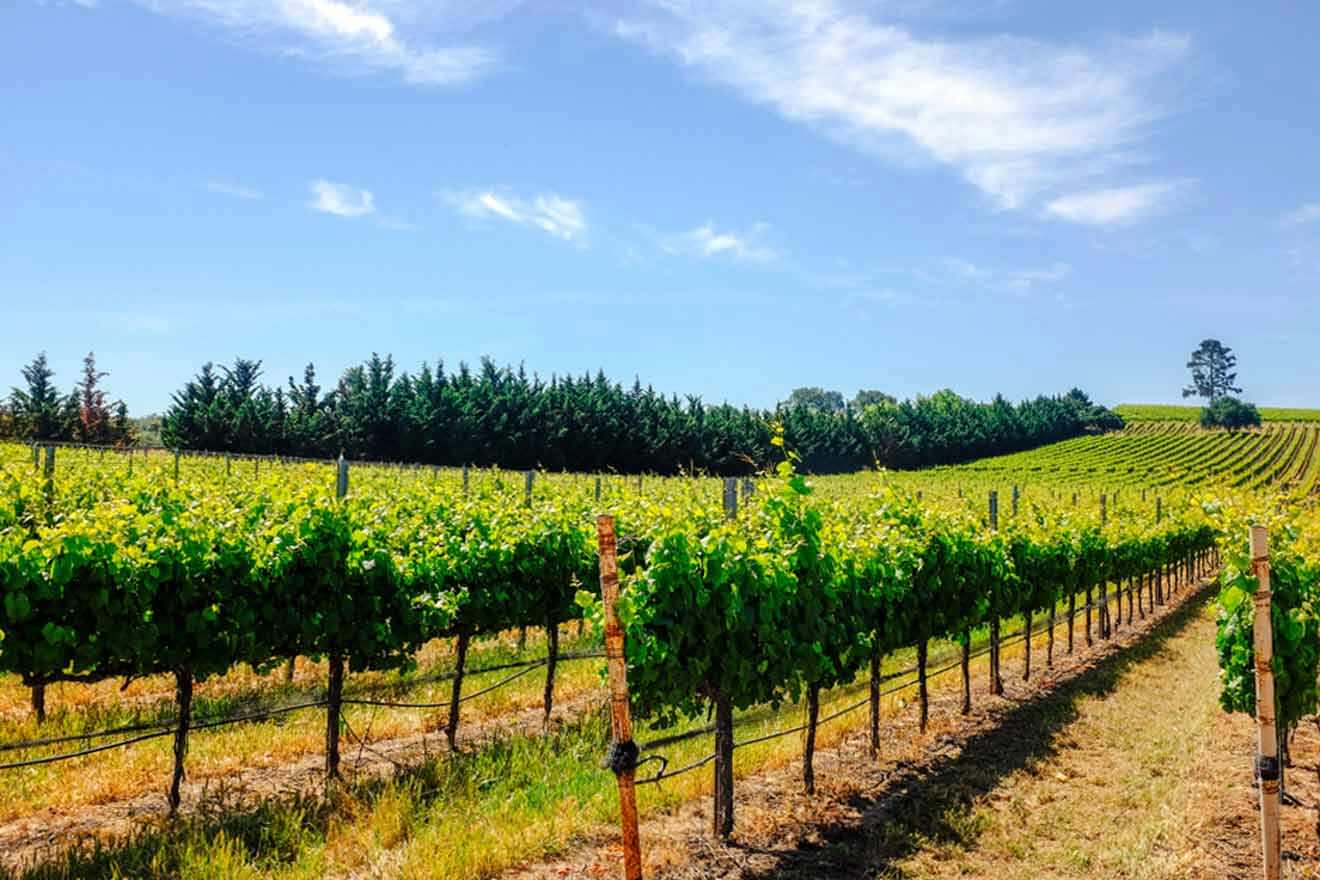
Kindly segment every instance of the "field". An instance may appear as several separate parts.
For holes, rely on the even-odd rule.
[[[1121,404],[1113,408],[1128,423],[1152,422],[1198,422],[1201,409],[1199,406],[1154,404]],[[1267,407],[1259,407],[1259,411],[1263,422],[1320,422],[1320,409]]]
[[[1078,438],[1024,452],[985,459],[944,471],[952,479],[957,473],[997,482],[1017,479],[1059,485],[1077,484],[1113,488],[1132,486],[1158,490],[1176,487],[1209,487],[1239,490],[1274,490],[1304,496],[1314,495],[1320,482],[1320,457],[1316,450],[1320,439],[1320,423],[1303,422],[1269,423],[1258,429],[1237,432],[1211,431],[1174,421],[1138,422],[1123,431]]]
[[[681,844],[717,818],[716,840],[812,833],[857,778],[920,761],[941,737],[964,743],[1013,723],[1014,704],[1088,698],[1100,676],[1111,688],[1137,649],[1206,623],[1201,587],[1221,553],[1237,553],[1246,517],[1274,514],[1277,489],[1301,499],[1314,492],[1318,427],[1290,425],[1231,435],[1156,424],[953,468],[804,480],[791,466],[754,481],[517,473],[200,457],[0,447],[0,576],[5,616],[0,677],[0,852],[13,877],[395,877],[592,876],[613,871],[619,807],[612,775],[599,763],[607,743],[595,520],[612,513],[620,540],[626,655],[642,755],[640,805],[649,872],[723,871]],[[790,789],[802,808],[788,826],[768,805]],[[1155,687],[1148,673],[1124,693]]]

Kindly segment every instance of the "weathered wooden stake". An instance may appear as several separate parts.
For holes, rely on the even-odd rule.
[[[1252,566],[1257,577],[1257,589],[1254,595],[1254,611],[1253,632],[1256,678],[1256,711],[1258,731],[1258,775],[1260,780],[1261,818],[1265,880],[1279,880],[1281,869],[1281,837],[1279,824],[1280,802],[1280,765],[1275,714],[1276,710],[1274,677],[1272,667],[1273,646],[1271,613],[1272,597],[1271,591],[1267,532],[1264,526],[1251,527]]]
[[[623,631],[616,608],[619,592],[614,521],[613,516],[601,515],[597,521],[600,579],[603,604],[608,677],[610,689],[612,751],[616,756],[624,755],[629,759],[612,762],[618,785],[625,874],[625,880],[639,880],[643,876],[635,788],[636,747],[633,743],[627,682]]]
[[[331,781],[341,778],[339,769],[340,759],[339,749],[342,701],[345,662],[343,655],[333,651],[328,658],[328,681],[326,727],[326,745],[325,766],[327,786]]]
[[[334,780],[340,779],[340,738],[342,698],[345,670],[345,658],[335,647],[329,651],[328,660],[327,720],[326,727],[326,777],[327,785]],[[341,502],[347,495],[349,486],[349,465],[342,452],[337,460],[335,498]]]

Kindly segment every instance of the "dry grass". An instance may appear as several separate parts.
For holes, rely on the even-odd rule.
[[[0,773],[0,823],[45,813],[69,814],[89,805],[105,805],[164,792],[172,763],[172,745],[169,737],[70,761]],[[174,710],[171,678],[159,676],[131,682],[122,692],[118,682],[52,685],[48,692],[49,719],[39,726],[30,718],[27,689],[10,676],[0,682],[0,742],[12,742],[130,724],[168,721]],[[191,736],[187,766],[190,782],[216,784],[239,773],[284,766],[322,755],[324,747],[324,712],[312,708],[270,722],[234,725]],[[324,688],[325,665],[299,659],[294,682],[286,683],[282,668],[262,677],[246,667],[197,685],[194,707],[195,718],[219,717],[320,698]],[[351,674],[348,693],[369,691],[385,698],[411,702],[448,702],[450,681],[414,682],[453,667],[449,643],[435,641],[419,657],[418,672],[406,676],[391,672]],[[351,729],[369,743],[381,743],[435,731],[444,723],[445,709],[391,709],[346,706],[345,717]],[[545,675],[538,668],[505,687],[463,705],[462,725],[475,728],[491,720],[540,707]],[[600,690],[599,661],[562,663],[556,677],[556,700],[568,705]],[[518,654],[513,633],[480,643],[470,656],[470,668],[502,662]],[[463,690],[469,694],[510,674],[506,671],[468,677]],[[51,750],[23,750],[0,753],[6,762],[50,754]],[[543,640],[531,636],[523,656],[535,658],[543,651]],[[592,646],[565,637],[566,652]],[[345,739],[346,752],[358,745],[353,739]],[[72,752],[83,745],[76,742],[63,747]]]
[[[1182,845],[1195,769],[1202,756],[1218,748],[1215,719],[1222,714],[1216,702],[1214,628],[1207,611],[1163,644],[1158,653],[1126,669],[1107,692],[1082,694],[1071,704],[1072,722],[1048,735],[1048,748],[965,807],[953,810],[945,821],[961,833],[946,838],[921,836],[913,853],[890,866],[888,876],[918,878],[991,877],[1015,880],[1044,877],[1070,878],[1105,877],[1156,880],[1190,877]],[[1237,760],[1247,766],[1250,755]]]

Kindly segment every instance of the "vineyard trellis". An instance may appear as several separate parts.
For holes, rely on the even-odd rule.
[[[1057,627],[1066,625],[1069,652],[1077,619],[1104,640],[1126,622],[1163,603],[1169,586],[1206,573],[1224,532],[1187,493],[1109,492],[1095,485],[994,486],[967,469],[924,477],[919,490],[907,478],[806,480],[790,463],[751,486],[697,479],[645,480],[411,468],[355,467],[350,490],[345,463],[331,475],[323,463],[277,463],[239,475],[224,458],[165,457],[139,468],[69,449],[55,471],[24,464],[25,451],[0,447],[0,577],[5,619],[0,667],[32,684],[173,673],[180,707],[172,723],[13,743],[0,749],[19,751],[119,735],[126,739],[41,759],[60,760],[173,734],[178,742],[170,802],[176,806],[188,733],[300,710],[326,709],[327,778],[345,705],[447,710],[444,727],[457,724],[461,704],[544,668],[547,720],[560,655],[553,634],[575,618],[602,622],[594,516],[614,510],[619,522],[620,613],[633,706],[654,727],[714,712],[715,751],[673,772],[659,752],[641,751],[661,766],[641,786],[715,763],[718,832],[733,830],[733,751],[776,737],[806,732],[803,785],[813,786],[812,751],[818,727],[869,705],[873,732],[881,697],[916,684],[924,718],[927,682],[986,656],[997,679],[999,650],[1047,627],[1049,665]],[[340,658],[344,674],[329,671],[325,699],[228,718],[189,719],[191,683],[244,664],[271,671],[295,656]],[[449,701],[394,701],[356,694],[345,682],[359,669],[408,669],[421,645],[441,637],[459,645]],[[471,693],[462,693],[463,678],[497,668],[465,669],[467,643],[521,627],[545,628],[547,657],[507,665],[511,675]],[[751,706],[806,698],[806,723],[737,741],[734,714]],[[867,697],[819,718],[820,692],[869,677]],[[883,657],[911,648],[919,657],[912,669],[881,675]],[[1025,629],[1002,637],[997,623],[1021,617]],[[1002,490],[1012,502],[1005,515],[986,503]],[[938,640],[954,649],[931,662],[929,646]],[[990,642],[974,652],[971,633],[987,629]]]

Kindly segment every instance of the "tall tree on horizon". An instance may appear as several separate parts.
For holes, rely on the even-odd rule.
[[[1231,349],[1215,339],[1205,339],[1192,354],[1187,366],[1191,370],[1192,378],[1191,384],[1182,390],[1182,397],[1204,397],[1209,405],[1222,398],[1239,393],[1243,390],[1235,385],[1237,375],[1235,371],[1237,360]]]

